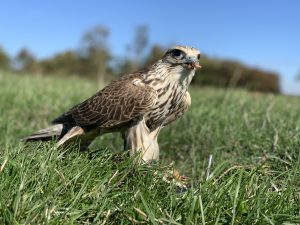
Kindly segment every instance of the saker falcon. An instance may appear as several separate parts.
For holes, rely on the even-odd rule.
[[[190,83],[197,69],[202,67],[199,65],[200,51],[192,47],[184,46],[174,46],[168,50],[162,58],[152,65],[145,69],[131,74],[125,75],[114,81],[91,97],[71,109],[52,121],[53,126],[41,130],[23,139],[26,141],[49,140],[57,140],[57,146],[66,145],[75,142],[79,144],[81,149],[86,149],[95,137],[110,132],[121,132],[124,142],[125,149],[130,150],[131,154],[140,153],[143,161],[148,162],[159,159],[159,147],[157,141],[158,135],[161,129],[183,115],[187,110],[191,103],[191,99],[188,89]]]

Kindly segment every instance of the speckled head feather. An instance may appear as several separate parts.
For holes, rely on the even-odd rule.
[[[199,53],[200,55],[200,51],[197,49],[193,47],[189,46],[175,45],[176,46],[172,46],[170,49],[169,48],[167,52],[174,49],[178,49],[184,52],[188,55],[191,55],[198,56]]]
[[[173,48],[168,49],[163,58],[163,61],[167,62],[174,66],[179,66],[179,65],[186,69],[190,70],[193,69],[202,68],[199,64],[200,56],[200,51],[192,47],[186,46],[182,46],[179,45],[175,46],[171,47]]]

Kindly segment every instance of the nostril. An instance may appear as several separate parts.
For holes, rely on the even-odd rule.
[[[197,61],[197,58],[194,56],[188,56],[186,59],[191,62],[193,62]]]

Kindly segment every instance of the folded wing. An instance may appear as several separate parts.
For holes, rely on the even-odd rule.
[[[77,105],[67,112],[53,121],[56,125],[58,123],[70,122],[74,123],[78,126],[85,127],[99,127],[109,129],[127,122],[134,119],[137,119],[144,115],[157,101],[157,95],[156,91],[140,82],[137,82],[138,77],[133,79],[123,79],[115,81],[85,101],[78,105]]]

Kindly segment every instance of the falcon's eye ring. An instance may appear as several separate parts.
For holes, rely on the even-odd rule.
[[[174,57],[178,58],[182,57],[182,51],[177,49],[174,49],[172,54],[173,54]]]
[[[198,54],[197,57],[198,61],[200,58],[200,54]]]

